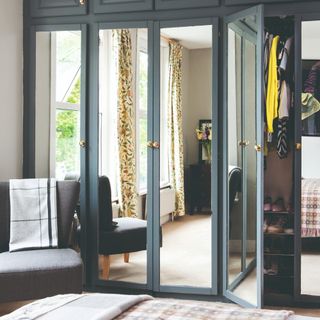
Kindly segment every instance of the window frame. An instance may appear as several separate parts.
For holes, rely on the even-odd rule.
[[[80,102],[76,104],[65,102],[61,102],[57,101],[56,97],[57,67],[57,37],[56,32],[51,32],[50,37],[50,46],[51,44],[50,53],[50,93],[50,124],[49,161],[49,169],[50,177],[57,177],[56,166],[56,144],[57,140],[56,133],[56,113],[58,110],[67,111],[76,111],[80,113]],[[81,61],[80,63],[80,71],[78,71],[80,79],[81,79]],[[74,79],[71,85],[70,89],[75,82]],[[79,153],[79,161],[80,159],[80,151]],[[79,137],[80,135],[80,129],[79,131]],[[74,78],[77,79],[78,77]]]

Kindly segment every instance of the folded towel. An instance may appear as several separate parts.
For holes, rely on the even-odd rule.
[[[57,247],[58,243],[57,213],[56,200],[56,179],[12,179],[10,182],[10,236],[9,251],[15,251],[23,249],[42,248],[50,248]]]

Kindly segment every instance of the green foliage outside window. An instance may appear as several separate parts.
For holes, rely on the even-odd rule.
[[[57,171],[62,172],[64,176],[66,173],[75,172],[79,172],[79,151],[78,147],[79,133],[79,118],[80,114],[79,111],[69,110],[57,110],[56,115],[56,163]],[[67,99],[67,102],[73,104],[80,104],[80,78],[75,82],[74,86]]]

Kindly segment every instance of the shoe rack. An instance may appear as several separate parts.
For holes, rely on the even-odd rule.
[[[294,277],[294,234],[293,230],[294,220],[294,216],[293,212],[285,211],[273,212],[275,211],[264,211],[264,218],[265,222],[264,231],[264,271],[265,295],[270,294],[282,294],[293,295]]]

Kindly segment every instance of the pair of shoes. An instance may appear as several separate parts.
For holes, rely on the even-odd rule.
[[[278,275],[278,264],[276,263],[272,263],[271,268],[264,268],[264,271],[263,269],[264,274],[269,275],[274,275],[272,276]]]
[[[285,209],[284,202],[282,198],[278,198],[272,205],[271,207],[271,211],[274,212],[280,212],[285,211]]]
[[[264,211],[268,211],[277,212],[285,211],[285,209],[284,202],[282,198],[278,198],[273,204],[272,201],[271,197],[266,197],[264,200]]]
[[[283,217],[279,217],[281,218],[277,219],[275,223],[268,225],[267,230],[268,233],[284,233],[284,227],[287,222]]]

